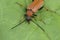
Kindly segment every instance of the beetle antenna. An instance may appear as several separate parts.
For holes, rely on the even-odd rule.
[[[10,29],[13,29],[22,24],[25,20],[23,20],[23,21],[19,23]]]
[[[17,2],[16,3],[16,4],[22,7],[26,7],[25,6]]]
[[[35,22],[36,21],[30,20],[35,24],[46,34],[49,39],[50,40],[51,40],[51,39],[48,34],[49,33],[45,33],[47,32],[39,25]]]

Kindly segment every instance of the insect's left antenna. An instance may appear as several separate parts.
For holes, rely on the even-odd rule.
[[[17,2],[16,3],[16,4],[22,7],[26,7],[25,6]]]
[[[46,34],[49,39],[50,40],[51,40],[51,39],[46,31],[39,25],[35,22],[36,21],[30,20],[35,24]]]
[[[23,20],[23,21],[19,23],[10,29],[13,29],[17,27],[22,24],[25,20]]]

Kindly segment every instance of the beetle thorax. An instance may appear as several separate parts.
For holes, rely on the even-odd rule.
[[[33,12],[29,10],[27,10],[27,16],[30,16],[30,18],[33,14]]]

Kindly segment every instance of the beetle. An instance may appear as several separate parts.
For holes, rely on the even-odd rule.
[[[25,20],[21,21],[23,22],[21,22],[17,25],[10,29],[13,29],[17,26],[24,22],[26,20],[29,24],[31,20],[32,21],[37,25],[39,25],[35,23],[32,19],[33,18],[38,15],[34,14],[41,8],[43,7],[43,5],[44,1],[42,0],[33,0],[33,1],[26,9],[26,14],[24,14]],[[21,5],[17,2],[16,2],[18,5],[23,6]],[[43,29],[43,28],[42,27],[42,29]]]
[[[45,0],[33,0],[33,2],[25,9],[27,9],[26,14],[24,14],[25,19],[21,22],[15,26],[10,29],[13,29],[24,22],[25,21],[27,21],[29,24],[30,22],[31,21],[37,25],[47,36],[49,39],[50,40],[51,40],[51,39],[43,28],[34,21],[31,19],[38,15],[34,14],[40,9],[43,7],[44,1]],[[16,4],[21,5],[19,3]],[[48,10],[47,7],[46,9]],[[51,11],[50,9],[49,11]]]
[[[44,1],[42,0],[34,0],[34,2],[27,7],[27,13],[25,14],[27,22],[30,22],[31,21],[31,17],[33,17],[37,15],[35,14],[38,10],[39,9],[43,6]]]

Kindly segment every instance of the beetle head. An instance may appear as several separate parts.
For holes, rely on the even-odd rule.
[[[31,17],[25,14],[25,18],[28,23],[30,23],[31,19]]]

